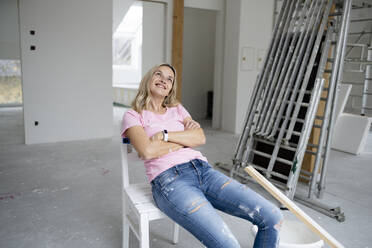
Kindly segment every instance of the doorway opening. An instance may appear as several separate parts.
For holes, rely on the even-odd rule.
[[[24,133],[23,110],[22,79],[21,70],[20,49],[18,1],[7,0],[5,1],[0,1],[0,138],[0,144],[24,144]]]

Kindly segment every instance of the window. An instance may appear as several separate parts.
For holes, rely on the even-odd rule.
[[[129,67],[133,69],[140,67],[139,63],[140,59],[140,51],[142,43],[142,6],[138,5],[132,5],[125,16],[115,32],[113,38],[113,66],[125,66]]]
[[[20,60],[0,60],[0,105],[15,104],[22,104],[22,94],[21,73],[21,69]]]

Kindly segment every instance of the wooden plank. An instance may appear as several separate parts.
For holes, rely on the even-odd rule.
[[[273,196],[280,202],[284,205],[315,233],[319,235],[326,243],[332,247],[339,248],[345,247],[340,243],[317,223],[303,211],[293,202],[271,183],[256,170],[251,166],[247,166],[244,170],[252,177],[263,187]]]
[[[181,102],[182,82],[182,72],[183,50],[183,34],[184,12],[184,0],[173,0],[173,23],[172,30],[173,28],[172,35],[172,64],[175,69],[177,73],[176,77],[177,85],[177,99]]]

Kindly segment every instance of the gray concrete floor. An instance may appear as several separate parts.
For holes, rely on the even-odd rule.
[[[114,107],[114,127],[116,134],[113,138],[26,146],[17,142],[10,142],[14,133],[23,132],[18,124],[13,124],[13,132],[1,132],[1,138],[8,141],[0,144],[0,248],[45,247],[121,247],[122,238],[121,201],[121,176],[119,142],[119,123],[124,109]],[[322,202],[335,206],[341,206],[346,216],[346,221],[341,223],[300,204],[299,206],[330,233],[347,247],[371,247],[372,241],[372,179],[372,132],[368,138],[366,152],[358,156],[332,151],[327,179],[327,188]],[[230,162],[238,137],[230,134],[205,128],[208,143],[199,149],[207,156],[211,164],[218,162]],[[181,229],[179,244],[175,246],[170,243],[171,227],[169,219],[151,222],[151,247],[156,248],[179,247],[202,247],[200,243],[185,230]],[[250,224],[242,220],[220,213],[243,247],[251,247],[252,238],[249,234]],[[132,153],[130,173],[132,181],[145,181],[143,164]],[[249,183],[249,186],[260,192],[266,197],[272,199],[257,184]],[[133,234],[130,234],[130,247],[138,247],[138,243]],[[0,130],[4,129],[6,121],[0,121]],[[0,120],[4,114],[0,111]],[[291,218],[288,212],[284,214]],[[18,116],[18,122],[22,119]],[[14,131],[18,126],[18,132]],[[204,126],[209,124],[203,122]]]

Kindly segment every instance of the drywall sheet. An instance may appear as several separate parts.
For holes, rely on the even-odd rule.
[[[341,84],[340,87],[338,94],[338,96],[335,115],[336,123],[338,119],[338,118],[343,112],[348,99],[349,95],[351,91],[352,85],[350,84]]]
[[[366,142],[367,137],[371,123],[372,119],[364,116],[355,115],[346,113],[342,113],[339,117],[334,128],[332,143],[332,149],[339,150],[345,152],[351,153],[357,155],[363,152]]]

